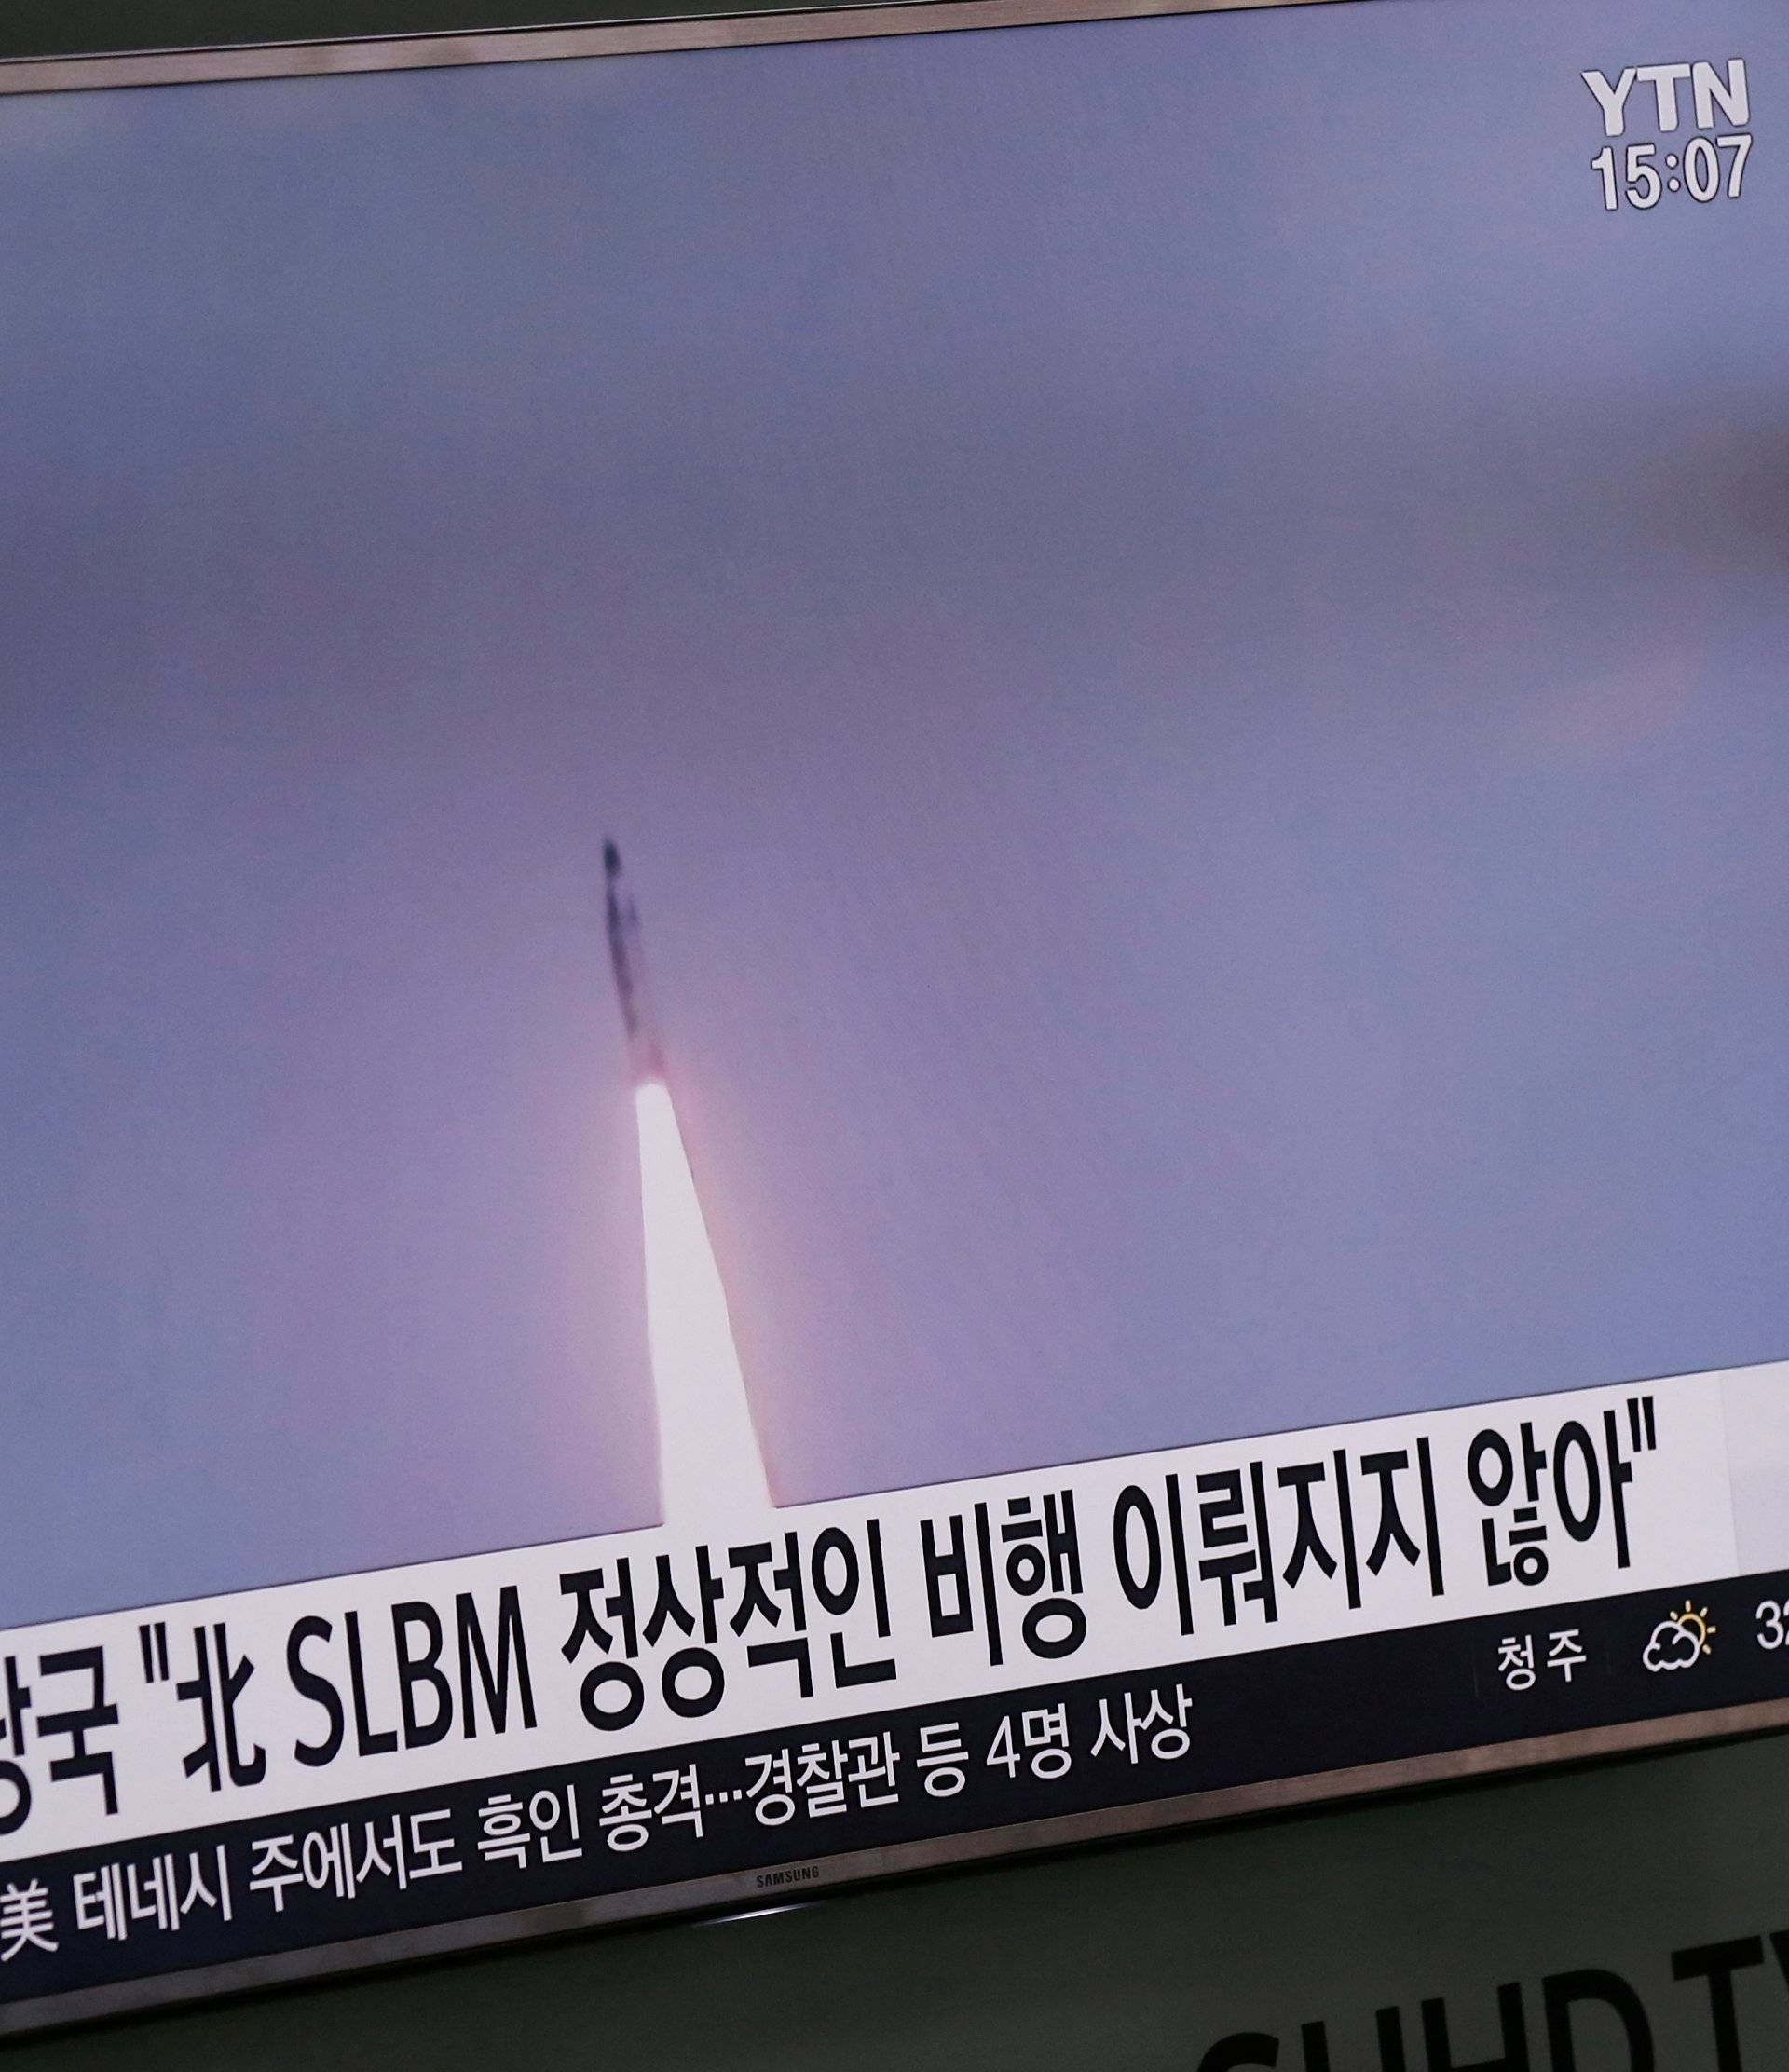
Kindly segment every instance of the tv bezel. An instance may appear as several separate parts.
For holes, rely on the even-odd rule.
[[[949,33],[1313,6],[1379,7],[1388,0],[876,0],[876,4],[361,38],[215,45],[0,61],[0,96],[318,77]],[[826,1857],[814,1897],[896,1874],[924,1873],[1244,1817],[1320,1807],[1336,1802],[1789,1728],[1789,1698],[1698,1711],[1258,1782]],[[755,1869],[577,1901],[559,1902],[89,1988],[0,2008],[0,2038],[103,2018],[649,1920],[751,1911],[764,1901]]]
[[[877,4],[725,14],[690,14],[578,25],[374,36],[348,40],[223,44],[179,48],[0,61],[0,95],[317,76],[825,41],[1293,7],[1379,5],[1384,0],[875,0]]]

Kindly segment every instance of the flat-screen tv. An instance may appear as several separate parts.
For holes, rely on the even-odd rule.
[[[1075,1],[951,6],[8,66],[0,131],[0,2029],[649,1914],[776,1902],[890,1871],[1789,1721],[1789,28],[1777,0],[1358,0],[1074,20]]]

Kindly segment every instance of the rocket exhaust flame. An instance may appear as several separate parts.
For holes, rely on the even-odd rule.
[[[660,1082],[636,1088],[645,1237],[648,1334],[658,1410],[662,1509],[665,1522],[708,1533],[768,1511],[772,1504],[720,1279],[668,1090]]]
[[[665,1076],[663,1046],[647,983],[638,917],[614,842],[605,842],[606,924],[610,961],[627,1041],[639,1139],[649,1345],[658,1414],[661,1506],[663,1521],[707,1533],[762,1517],[772,1502],[721,1282]]]

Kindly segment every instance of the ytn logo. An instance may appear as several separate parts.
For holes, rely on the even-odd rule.
[[[1581,75],[1602,107],[1606,137],[1618,138],[1625,134],[1628,104],[1637,84],[1652,87],[1659,132],[1669,134],[1680,125],[1679,85],[1689,82],[1697,129],[1710,131],[1717,127],[1714,111],[1717,103],[1729,126],[1743,127],[1750,119],[1748,81],[1743,59],[1729,60],[1724,75],[1709,61],[1647,65],[1624,69],[1613,85],[1601,71],[1585,71]],[[1644,105],[1644,97],[1634,109],[1637,117]]]

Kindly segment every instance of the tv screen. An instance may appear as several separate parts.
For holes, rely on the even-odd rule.
[[[1789,1721],[1789,186],[1781,143],[1789,23],[1761,0],[1367,0],[982,31],[784,42],[603,56],[124,89],[128,69],[19,67],[1,107],[0,1131],[0,2029],[264,1979],[1476,1768]]]

